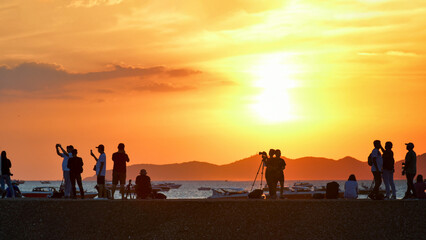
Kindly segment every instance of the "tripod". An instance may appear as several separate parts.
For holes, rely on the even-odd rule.
[[[257,177],[260,171],[260,169],[262,169],[261,173],[260,188],[261,189],[262,189],[263,179],[264,165],[263,158],[260,164],[254,180],[252,184],[252,186],[250,192],[252,191],[257,179]]]

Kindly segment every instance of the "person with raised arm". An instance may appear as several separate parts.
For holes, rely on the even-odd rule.
[[[64,196],[65,198],[69,198],[71,193],[71,186],[70,171],[67,165],[68,165],[68,161],[71,156],[72,158],[72,152],[73,148],[72,144],[66,147],[66,152],[61,145],[62,144],[56,144],[56,151],[59,156],[63,158],[62,163],[62,167],[64,182]]]
[[[100,155],[98,159],[94,154],[92,150],[90,151],[91,155],[96,161],[95,169],[97,177],[98,193],[98,198],[104,198],[105,187],[106,164],[106,156],[104,151],[105,149],[104,145],[100,144],[97,148]]]

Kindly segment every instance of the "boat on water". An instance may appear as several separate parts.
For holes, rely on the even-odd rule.
[[[199,187],[198,190],[201,191],[209,191],[212,189],[209,187]]]
[[[291,187],[284,187],[283,192],[282,198],[285,199],[313,199],[315,194],[325,196],[326,192],[326,187],[324,186],[317,187],[312,184],[305,182],[297,182]],[[269,194],[269,188],[264,188],[265,194],[268,198]],[[339,197],[342,198],[344,194],[344,192],[339,190]],[[280,189],[281,188],[277,187],[277,195],[279,196]]]
[[[45,186],[41,187],[36,187],[31,191],[22,191],[22,196],[26,198],[53,198],[56,196],[60,195],[59,191],[55,187],[49,186]],[[95,192],[85,192],[85,198],[93,198],[99,195]],[[77,198],[81,197],[80,196],[80,192],[78,190],[77,192]]]
[[[213,188],[212,191],[212,196],[208,197],[208,199],[247,199],[248,197],[248,191],[242,188]]]
[[[50,184],[50,181],[40,181],[41,184]]]
[[[12,182],[11,180],[12,184],[18,185],[23,184],[26,182],[23,180],[12,180]]]

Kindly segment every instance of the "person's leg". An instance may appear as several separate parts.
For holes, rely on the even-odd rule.
[[[376,172],[373,172],[375,184],[373,190],[373,192],[375,195],[379,193],[379,191],[381,183],[381,173],[378,171],[374,171]]]
[[[393,171],[390,171],[389,180],[390,185],[392,190],[392,199],[396,199],[396,189],[394,181],[394,179],[393,175],[394,175]]]
[[[69,198],[71,194],[72,186],[71,187],[70,171],[63,171],[64,181],[64,196],[65,198]]]
[[[5,179],[8,186],[11,190],[12,198],[15,198],[15,192],[12,184],[11,183],[10,175],[6,175]]]
[[[2,198],[4,198],[6,196],[5,191],[5,184],[4,179],[2,175],[0,175],[0,180],[1,190]]]
[[[411,195],[415,197],[416,197],[416,194],[413,181],[415,176],[415,174],[407,174],[408,182],[408,188],[407,190],[410,194]],[[412,195],[411,193],[412,191]]]
[[[81,174],[77,174],[76,178],[78,186],[79,186],[80,193],[81,199],[84,199],[84,191],[83,187],[82,182]]]
[[[389,185],[390,181],[390,177],[391,171],[387,170],[383,170],[383,178],[386,190],[386,196],[384,197],[389,198],[390,196],[390,187]]]
[[[275,189],[273,187],[273,181],[269,175],[267,178],[266,176],[266,180],[269,190],[269,195],[270,197],[268,198],[274,198],[276,193]]]
[[[122,200],[126,199],[125,198],[125,189],[126,177],[126,173],[121,173],[120,176],[120,191],[122,195]]]
[[[74,174],[70,172],[71,188],[71,196],[72,198],[76,198],[76,188],[75,184],[76,178],[75,174]]]

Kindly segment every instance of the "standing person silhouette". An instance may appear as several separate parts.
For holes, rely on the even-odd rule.
[[[76,180],[78,185],[79,186],[81,199],[84,199],[84,191],[82,183],[81,173],[83,172],[83,162],[82,158],[78,157],[77,154],[78,153],[77,149],[73,149],[72,152],[72,158],[69,158],[67,167],[70,169],[70,175],[72,190],[72,197],[75,198],[77,197],[75,184]]]
[[[275,155],[278,161],[279,166],[278,179],[279,183],[280,181],[280,198],[282,198],[283,197],[284,181],[285,180],[284,175],[284,170],[286,166],[285,160],[281,158],[281,151],[278,149],[275,150]]]
[[[118,146],[118,152],[117,152],[112,155],[112,159],[114,163],[113,168],[112,199],[114,199],[114,196],[117,184],[120,182],[120,191],[122,195],[122,200],[126,199],[125,198],[125,194],[124,187],[126,183],[126,162],[129,162],[129,158],[124,149],[125,145],[121,142]]]
[[[62,148],[61,144],[56,144],[56,151],[59,156],[63,158],[62,162],[62,166],[64,182],[64,196],[65,198],[69,198],[71,193],[72,188],[71,186],[70,171],[68,167],[67,168],[69,158],[73,157],[72,156],[72,152],[73,148],[72,144],[66,147],[67,150],[66,151]],[[59,151],[61,148],[62,153]]]
[[[409,198],[416,197],[416,192],[415,190],[413,181],[416,174],[416,154],[413,150],[414,148],[414,144],[410,142],[406,144],[407,153],[405,157],[405,162],[404,171],[406,175],[407,183],[407,190],[405,194],[404,199]]]
[[[394,182],[394,176],[393,178],[394,172],[394,165],[395,161],[394,158],[394,154],[392,150],[393,145],[392,142],[386,142],[385,147],[385,149],[382,148],[383,156],[382,154],[383,162],[383,178],[386,189],[386,194],[385,199],[396,199],[396,190]],[[392,196],[391,198],[390,191],[390,186],[392,189]]]
[[[7,157],[6,151],[2,151],[1,153],[0,164],[0,182],[3,195],[2,197],[4,197],[6,192],[5,191],[5,181],[6,183],[10,189],[14,189],[13,188],[11,181],[11,178],[10,178],[12,174],[11,175],[10,169],[12,165],[11,166],[11,161]],[[11,197],[14,198],[15,198],[15,192],[13,191],[11,191]]]
[[[97,177],[98,193],[98,198],[104,198],[105,188],[105,184],[106,164],[106,156],[104,150],[104,145],[100,144],[97,148],[100,155],[98,159],[94,154],[92,150],[90,151],[91,155],[96,161],[95,169]]]
[[[265,177],[269,188],[269,194],[271,199],[276,199],[276,189],[279,175],[279,171],[280,169],[278,159],[274,158],[275,153],[275,149],[270,149],[269,152],[269,156],[270,157],[263,161],[265,161],[265,165],[267,168],[265,173]]]
[[[381,143],[378,139],[373,142],[374,148],[370,156],[372,157],[373,163],[371,167],[371,170],[374,177],[374,182],[375,184],[373,190],[369,195],[370,199],[375,199],[377,195],[379,192],[380,186],[382,182],[382,176],[381,174],[383,166],[383,161],[382,156],[379,150],[380,149],[382,148]]]

